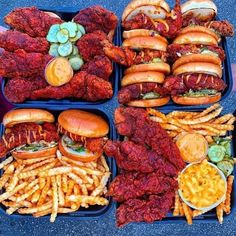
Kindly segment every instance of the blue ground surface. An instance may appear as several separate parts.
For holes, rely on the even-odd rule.
[[[131,224],[122,229],[117,229],[115,226],[115,211],[114,209],[99,220],[62,219],[59,216],[54,224],[49,223],[49,219],[35,219],[27,217],[17,218],[8,217],[4,215],[0,214],[0,235],[72,235],[81,235],[85,236],[90,235],[107,235],[111,236],[116,235],[136,236],[141,235],[151,235],[159,236],[171,235],[186,236],[211,235],[218,236],[236,235],[236,227],[235,214],[225,219],[224,225],[219,225],[217,222],[200,224],[195,222],[192,226],[188,226],[186,223],[176,224],[166,222],[155,224]],[[65,7],[70,6],[79,9],[96,4],[99,4],[115,12],[120,18],[124,7],[129,1],[129,0],[114,1],[90,0],[77,1],[73,0],[68,1],[64,0],[45,0],[41,1],[19,0],[0,0],[0,24],[4,25],[2,20],[3,16],[9,12],[13,7],[36,5],[54,7],[58,6]],[[230,20],[236,28],[236,0],[217,0],[216,3],[218,7],[220,18]],[[236,93],[230,95],[227,101],[222,102],[225,108],[225,112],[234,112],[236,105]],[[230,52],[232,62],[236,63],[236,43],[235,38],[229,40]],[[173,5],[173,1],[168,1],[172,7]]]

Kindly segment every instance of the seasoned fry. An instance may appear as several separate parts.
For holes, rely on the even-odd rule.
[[[74,202],[85,203],[91,205],[96,205],[94,204],[101,205],[106,205],[108,204],[108,200],[106,198],[100,197],[89,196],[81,195],[71,195],[67,197],[67,200]]]
[[[47,159],[41,162],[38,162],[34,164],[23,169],[23,172],[29,171],[35,169],[44,165],[48,163],[50,163],[56,160],[54,159],[56,158],[50,158],[48,159]]]
[[[47,194],[47,193],[49,189],[51,184],[51,180],[50,177],[47,177],[47,181],[43,189],[42,190],[41,194],[38,201],[37,206],[38,206],[42,205],[45,201]]]
[[[33,203],[37,203],[40,197],[41,191],[41,189],[37,189],[39,190],[35,191],[33,195],[32,194],[31,202]]]
[[[9,179],[12,175],[14,171],[15,167],[14,168],[14,164],[10,164],[7,168],[5,172],[0,179],[0,189],[2,189],[5,185]]]
[[[106,171],[107,172],[109,172],[109,168],[106,161],[105,157],[102,155],[100,158],[100,160]]]
[[[166,119],[167,121],[166,115],[159,111],[151,108],[147,108],[147,110],[148,114],[152,115],[156,117],[158,117],[165,121]]]
[[[212,122],[215,124],[222,124],[226,122],[232,118],[234,116],[231,114],[227,114],[225,115],[220,117],[216,119],[214,119],[216,120]]]
[[[188,115],[189,115],[193,116],[198,114],[198,112],[194,112],[182,111],[175,111],[171,112],[165,116],[168,118],[172,117],[179,118],[184,117]]]
[[[50,222],[54,222],[56,218],[58,209],[58,193],[57,184],[56,177],[54,176],[51,177],[52,187],[53,194],[52,199],[53,197],[52,211],[50,219]]]
[[[189,225],[193,224],[192,223],[192,210],[189,208],[191,207],[189,207],[183,202],[182,204],[184,213],[188,224]]]
[[[193,210],[192,213],[193,218],[204,214],[209,210],[204,211],[200,210]]]
[[[46,183],[46,179],[42,177],[39,177],[39,183],[40,189],[43,189]]]
[[[162,118],[154,116],[151,116],[150,119],[156,122],[161,123],[166,123],[166,120],[163,120]]]
[[[62,189],[65,194],[67,191],[67,176],[68,175],[64,174],[62,176]]]
[[[37,218],[43,216],[50,214],[52,210],[50,207],[49,209],[48,209],[34,213],[33,216]],[[58,208],[58,213],[64,213],[62,214],[71,213],[75,211],[79,209],[74,209],[76,210],[69,208]]]
[[[223,211],[224,207],[224,202],[221,203],[221,204],[216,207],[216,212],[217,218],[220,224],[224,223],[223,222],[223,215],[224,209]]]
[[[0,163],[0,169],[1,169],[5,166],[9,164],[13,161],[13,157],[11,156],[9,157]]]
[[[78,161],[76,161],[64,156],[62,156],[61,159],[63,161],[70,164],[81,167],[81,166],[85,166],[85,163]]]
[[[62,174],[68,173],[72,171],[72,167],[66,167],[62,166],[64,167],[56,167],[52,169],[47,170],[39,173],[38,175],[42,177],[52,176]]]
[[[197,115],[193,117],[195,118],[199,118],[204,116],[210,113],[220,107],[220,105],[221,104],[217,103],[213,105],[204,110]]]
[[[227,189],[225,202],[224,206],[224,210],[226,214],[230,214],[231,210],[231,195],[232,189],[234,178],[233,174],[232,176],[231,174],[228,178],[227,183]]]
[[[81,193],[80,188],[78,184],[75,184],[73,190],[74,194],[76,195],[80,195]]]
[[[211,127],[210,125],[202,124],[193,124],[195,125],[190,125],[191,128],[200,129],[204,129],[208,130],[213,133],[215,134],[215,136],[219,135],[220,133],[220,131],[215,128]]]
[[[98,196],[102,194],[103,192],[103,190],[106,185],[108,181],[110,176],[110,172],[106,172],[102,178],[101,179],[99,186],[95,189],[93,191],[91,194],[91,196]]]
[[[178,191],[176,191],[175,196],[175,202],[174,207],[173,216],[178,216],[179,214],[180,199],[179,196]]]
[[[59,205],[62,206],[63,206],[65,202],[64,195],[63,190],[62,192],[61,179],[61,175],[57,175],[56,178],[58,189],[58,193]]]
[[[42,211],[47,209],[52,208],[52,201],[50,201],[42,205],[36,207],[26,208],[20,208],[18,211],[18,213],[23,214],[31,214]]]
[[[180,123],[176,120],[172,118],[168,118],[167,121],[171,124],[176,126],[186,131],[191,132],[192,131],[191,126],[185,125],[184,125]]]
[[[15,187],[16,186],[19,179],[18,178],[19,173],[23,170],[24,166],[25,165],[19,165],[16,169],[12,179],[11,179],[9,184],[7,188],[5,189],[9,192],[12,191]]]
[[[43,161],[47,159],[55,158],[56,156],[55,155],[51,155],[51,156],[42,157],[31,159],[22,160],[22,164],[28,165]]]
[[[72,179],[77,183],[80,185],[84,184],[83,183],[83,181],[80,177],[73,173],[68,173],[68,176]]]
[[[160,123],[161,127],[167,130],[176,131],[180,132],[184,132],[184,128],[183,130],[182,128],[172,124],[166,124],[168,123],[162,124],[161,122],[161,125]]]
[[[39,185],[38,184],[34,186],[34,187],[24,194],[18,197],[17,196],[16,202],[19,202],[26,199],[39,189]]]
[[[6,210],[6,212],[9,216],[10,215],[12,214],[20,208],[20,206],[18,207],[11,207]]]
[[[207,135],[205,137],[208,143],[210,143],[214,142],[213,138],[211,136]]]
[[[236,117],[232,117],[225,123],[229,125],[235,124],[233,123],[236,121]]]
[[[87,185],[83,184],[79,187],[81,187],[82,194],[86,196],[88,195],[88,191],[86,186]]]

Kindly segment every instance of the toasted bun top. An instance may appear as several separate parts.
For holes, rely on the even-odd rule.
[[[207,34],[213,37],[219,42],[221,39],[221,37],[217,35],[214,31],[206,27],[198,25],[191,25],[189,26],[188,26],[182,29],[179,34],[180,35],[192,32],[193,32],[197,33],[195,32],[203,33]]]
[[[159,72],[153,71],[147,71],[145,72],[136,72],[130,73],[124,76],[121,82],[121,85],[124,86],[130,85],[133,84],[147,82],[162,83],[164,82],[164,78],[165,78],[164,74]]]
[[[194,18],[211,21],[217,14],[217,8],[213,1],[207,0],[190,0],[181,5],[181,11],[183,14],[184,15],[189,13],[190,11]]]
[[[124,40],[122,46],[127,47],[129,47],[135,49],[149,49],[165,51],[167,50],[167,43],[166,41],[161,39],[162,37],[160,36],[161,38],[149,36],[137,36],[135,37],[129,38]]]
[[[144,13],[150,17],[154,19],[157,18],[165,18],[167,12],[170,12],[170,8],[168,4],[163,0],[133,0],[127,5],[123,12],[122,17],[122,21],[129,20],[131,19],[139,13],[141,12]]]
[[[31,122],[40,123],[45,122],[49,122],[51,123],[55,121],[54,116],[49,112],[45,110],[39,109],[14,109],[16,110],[12,110],[6,113],[3,118],[3,125],[6,127],[11,127],[15,125],[20,123]]]
[[[173,70],[173,74],[176,75],[184,74],[189,73],[203,73],[212,75],[217,76],[221,78],[222,76],[222,70],[220,65],[212,64],[214,63],[204,62],[190,62],[179,66]]]
[[[180,44],[187,44],[204,45],[218,45],[218,41],[215,38],[208,34],[200,32],[189,32],[187,33],[181,34],[177,36],[173,42],[173,43]]]
[[[176,60],[172,67],[172,70],[174,70],[178,67],[187,63],[194,62],[208,62],[217,65],[221,66],[221,62],[220,58],[214,55],[202,54],[191,54],[187,55],[184,55],[180,57],[180,58]]]
[[[58,118],[58,123],[66,130],[71,133],[82,136],[87,137],[95,138],[96,137],[102,137],[107,135],[109,131],[109,127],[106,121],[101,117],[92,113],[80,110],[66,110],[61,113]]]

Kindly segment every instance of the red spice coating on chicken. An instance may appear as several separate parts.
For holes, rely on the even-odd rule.
[[[169,210],[173,205],[175,194],[173,190],[172,192],[167,192],[159,196],[157,195],[151,195],[146,199],[131,199],[121,204],[117,210],[116,216],[117,220],[117,227],[121,227],[128,223],[133,222],[140,222],[145,221],[143,222],[151,223],[157,220],[160,220],[165,217]]]
[[[59,140],[59,136],[55,125],[51,123],[45,123],[41,125],[34,123],[22,123],[14,125],[12,128],[8,128],[8,132],[5,134],[3,136],[0,140],[0,158],[4,157],[7,153],[9,151],[18,146],[31,143],[36,142],[43,140],[47,142],[57,141]]]
[[[4,19],[5,23],[17,30],[25,33],[31,36],[32,37],[46,37],[47,34],[52,24],[59,24],[63,22],[60,18],[53,17],[42,11],[41,11],[35,7],[26,7],[24,8],[17,8],[10,12]]]
[[[73,78],[66,84],[59,87],[48,86],[45,88],[38,90],[34,91],[31,96],[31,99],[36,100],[36,99],[45,98],[52,98],[56,99],[69,98],[73,97],[74,98],[80,98],[84,99],[88,101],[96,101],[104,99],[108,99],[112,97],[113,93],[113,91],[111,83],[105,80],[94,75],[89,74],[83,71],[81,71],[73,76]]]
[[[112,182],[109,187],[107,194],[108,196],[112,196],[114,200],[118,202],[122,202],[127,200],[141,197],[144,195],[156,194],[160,194],[166,192],[173,191],[178,188],[178,184],[176,180],[170,177],[164,176],[160,176],[158,172],[154,172],[146,174],[137,172],[130,172],[119,174]]]
[[[44,73],[44,69],[46,65],[52,57],[50,55],[46,55],[39,53],[26,53],[24,50],[20,49],[13,52],[4,51],[0,53],[0,76],[7,77],[7,78],[18,77],[29,77],[43,75]]]
[[[22,49],[27,52],[38,52],[40,53],[47,54],[49,49],[49,44],[45,38],[33,38],[26,34],[16,31],[11,30],[7,30],[0,33],[0,47],[5,49],[5,50],[13,52],[18,49]]]
[[[150,120],[147,113],[144,109],[128,107],[129,108],[120,107],[115,110],[115,122],[117,130],[120,135],[126,136],[132,141],[138,144],[142,145],[146,145],[156,152],[157,154],[162,156],[175,166],[178,170],[182,170],[184,168],[185,164],[180,155],[179,150],[175,144],[164,129],[156,122]]]

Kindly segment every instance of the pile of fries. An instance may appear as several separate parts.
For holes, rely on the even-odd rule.
[[[220,115],[223,109],[218,102],[201,112],[181,111],[174,111],[166,115],[154,109],[148,108],[147,110],[152,120],[160,123],[160,124],[168,133],[173,139],[179,134],[185,132],[192,132],[197,133],[202,135],[206,138],[209,143],[213,142],[212,136],[225,136],[227,133],[227,131],[232,131],[234,128],[233,123],[235,122],[235,118],[232,114],[228,114],[221,116]]]
[[[0,169],[3,168],[4,172],[0,179],[0,188],[3,192],[0,196],[0,202],[7,208],[6,212],[10,215],[16,211],[21,214],[33,214],[34,217],[38,217],[51,214],[50,221],[54,222],[58,213],[70,213],[76,211],[81,207],[87,208],[91,205],[108,205],[108,200],[103,197],[107,190],[106,185],[111,173],[103,155],[96,161],[85,163],[72,160],[62,155],[58,150],[56,155],[23,160],[16,160],[11,156],[0,164]]]
[[[188,224],[191,225],[192,223],[193,218],[194,218],[201,215],[206,213],[208,211],[195,210],[192,209],[186,204],[182,201],[177,191],[176,192],[175,197],[175,201],[173,215],[176,216],[185,216]],[[233,185],[234,177],[233,175],[230,175],[227,180],[227,188],[226,197],[225,201],[216,207],[216,213],[219,223],[222,224],[223,222],[223,216],[225,211],[226,214],[230,214],[231,210],[231,194]]]

